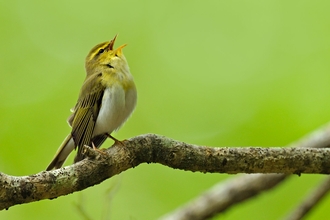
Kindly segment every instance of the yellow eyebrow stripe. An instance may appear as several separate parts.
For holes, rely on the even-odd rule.
[[[103,48],[104,50],[109,44],[109,42],[104,42],[102,43],[101,43],[92,48],[87,57],[86,56],[86,60],[88,60],[88,61],[92,59],[97,55],[99,50]]]

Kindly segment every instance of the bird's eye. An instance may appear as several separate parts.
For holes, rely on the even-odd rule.
[[[102,49],[99,50],[98,54],[102,54],[104,51],[103,47]]]

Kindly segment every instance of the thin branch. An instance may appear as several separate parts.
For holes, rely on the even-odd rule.
[[[159,163],[174,168],[185,170],[216,173],[284,173],[290,174],[311,173],[319,173],[326,174],[330,173],[330,151],[326,149],[262,148],[215,148],[192,145],[170,139],[165,137],[151,134],[134,137],[128,141],[124,141],[124,145],[116,145],[106,150],[104,154],[87,147],[86,154],[89,158],[73,165],[49,172],[44,171],[31,176],[15,177],[0,173],[0,210],[8,208],[13,205],[54,198],[72,193],[100,183],[104,180],[142,163]]]
[[[160,219],[165,220],[205,219],[209,218],[219,213],[226,211],[234,205],[256,196],[262,192],[273,188],[290,176],[283,174],[257,174],[255,175],[244,175],[236,177],[220,183],[215,186],[190,202],[165,215]],[[303,148],[324,148],[329,147],[330,143],[330,123],[311,133],[299,140],[287,146],[288,147]]]
[[[307,197],[293,212],[288,215],[286,219],[289,220],[296,220],[301,219],[319,202],[320,202],[323,197],[329,192],[330,188],[330,177],[326,177],[326,179],[309,195]]]
[[[162,217],[161,220],[188,220],[192,219],[197,220],[207,219],[217,214],[222,212],[228,208],[233,205],[241,202],[247,199],[256,195],[255,191],[259,193],[261,192],[270,189],[274,186],[280,181],[284,179],[287,176],[280,174],[271,174],[265,175],[261,178],[261,174],[251,174],[249,175],[241,175],[235,178],[229,179],[225,181],[220,182],[204,193],[187,204],[168,214]]]

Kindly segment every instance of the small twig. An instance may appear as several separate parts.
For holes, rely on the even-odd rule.
[[[326,177],[324,181],[306,197],[302,203],[285,218],[288,220],[296,220],[301,219],[319,202],[320,202],[323,197],[329,192],[330,188],[330,177]]]
[[[115,196],[118,192],[121,184],[122,176],[118,176],[117,178],[113,179],[114,180],[106,191],[105,193],[104,210],[102,219],[105,220],[110,220],[111,218],[110,216],[112,212],[111,208],[111,204]]]
[[[92,220],[86,211],[84,207],[83,195],[81,193],[80,196],[79,203],[74,203],[74,205],[76,208],[78,212],[82,217],[85,220]]]

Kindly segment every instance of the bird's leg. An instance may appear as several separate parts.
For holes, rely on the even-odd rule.
[[[93,142],[91,142],[93,150],[94,150],[100,153],[105,154],[107,154],[102,150],[98,149]]]
[[[124,145],[121,140],[120,142],[119,140],[115,138],[111,135],[108,133],[105,134],[110,138],[116,142],[113,144],[118,145],[116,144]]]
[[[92,146],[94,150],[98,150],[97,149],[94,143],[92,141]]]

